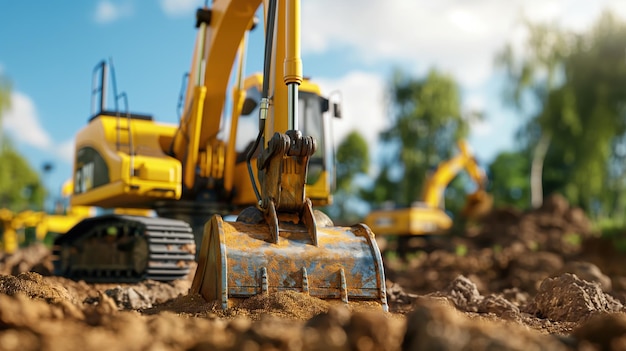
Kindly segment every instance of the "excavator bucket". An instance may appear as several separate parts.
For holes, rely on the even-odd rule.
[[[487,214],[492,210],[493,204],[493,197],[489,194],[483,190],[479,190],[467,196],[466,203],[462,211],[463,216],[467,218],[479,218]]]
[[[224,309],[232,306],[236,299],[289,290],[299,291],[321,299],[339,299],[346,303],[352,300],[374,300],[380,302],[384,310],[388,311],[382,259],[373,234],[367,226],[360,224],[351,227],[317,226],[317,237],[313,239],[305,225],[281,220],[278,239],[271,234],[270,226],[246,223],[240,221],[232,222],[224,221],[221,216],[215,214],[205,226],[198,266],[191,289],[191,293],[199,293],[208,301],[219,301]]]

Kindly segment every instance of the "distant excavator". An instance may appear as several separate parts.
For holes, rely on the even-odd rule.
[[[475,191],[467,195],[466,202],[461,215],[468,218],[476,218],[489,212],[493,204],[493,197],[486,192],[487,178],[485,172],[477,163],[470,150],[468,143],[462,139],[456,143],[460,152],[450,159],[439,164],[436,170],[427,178],[420,201],[413,203],[410,207],[400,208],[384,208],[372,211],[367,216],[364,221],[378,236],[398,236],[402,240],[412,236],[421,236],[444,233],[452,227],[454,221],[446,212],[443,205],[444,193],[448,185],[462,170],[466,171],[477,187]]]
[[[70,179],[64,183],[61,189],[61,199],[57,203],[53,213],[49,213],[42,211],[27,210],[19,212],[14,212],[4,208],[0,209],[0,219],[2,235],[2,251],[6,253],[14,253],[20,246],[26,246],[35,242],[43,243],[47,245],[51,245],[53,240],[59,235],[63,235],[79,222],[84,219],[96,215],[96,209],[91,207],[79,206],[70,206],[68,202],[72,191],[72,183]]]
[[[334,175],[333,153],[327,126],[330,100],[320,95],[318,87],[304,78],[300,50],[300,0],[214,0],[210,7],[199,9],[196,16],[198,33],[179,126],[156,123],[150,116],[129,113],[118,108],[109,111],[104,104],[106,65],[102,64],[94,72],[93,100],[101,102],[86,126],[76,135],[73,205],[113,208],[126,207],[152,209],[159,217],[107,215],[86,219],[55,241],[55,273],[85,281],[169,280],[185,277],[196,255],[198,263],[191,290],[210,301],[218,300],[225,309],[238,299],[293,289],[322,299],[359,300],[376,300],[387,310],[385,282],[382,258],[373,234],[367,226],[339,227],[312,205],[329,203]],[[244,79],[244,62],[248,31],[256,26],[255,15],[261,4],[265,27],[265,44],[263,74]],[[231,122],[223,121],[227,96],[233,101]],[[236,221],[225,220],[222,215],[238,214]],[[231,77],[235,84],[232,95],[228,94]],[[242,125],[247,118],[253,127]],[[114,85],[114,102],[119,98]]]

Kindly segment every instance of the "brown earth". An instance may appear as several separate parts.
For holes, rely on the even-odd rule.
[[[223,312],[215,303],[207,303],[199,296],[188,294],[191,278],[168,283],[149,281],[138,284],[86,284],[51,275],[50,253],[45,247],[35,245],[0,258],[0,350],[324,350],[626,350],[626,267],[624,259],[613,243],[595,236],[583,211],[571,207],[561,196],[549,198],[541,209],[524,213],[506,209],[495,210],[463,235],[431,238],[422,249],[401,260],[385,254],[385,264],[390,313],[383,313],[378,306],[364,303],[345,305],[332,301],[323,301],[294,291],[249,299]]]

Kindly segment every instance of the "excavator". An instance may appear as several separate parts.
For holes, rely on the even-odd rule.
[[[460,153],[450,159],[439,164],[436,170],[427,178],[420,201],[413,203],[410,207],[402,208],[384,208],[372,211],[367,215],[364,221],[377,235],[399,236],[401,242],[413,236],[422,236],[443,234],[453,226],[453,220],[446,212],[443,205],[444,192],[449,183],[464,169],[476,185],[477,189],[466,196],[466,202],[461,214],[468,218],[476,218],[489,212],[493,204],[493,197],[486,192],[487,178],[485,172],[478,164],[472,154],[468,144],[465,140],[461,140],[456,143]]]
[[[348,227],[335,226],[332,220],[312,205],[330,203],[334,172],[327,117],[331,102],[320,95],[319,88],[304,77],[300,49],[300,2],[293,0],[214,0],[210,7],[200,8],[196,14],[198,33],[179,125],[156,123],[151,116],[106,109],[104,100],[107,65],[101,64],[94,71],[93,100],[101,102],[86,126],[77,134],[72,205],[143,208],[155,210],[157,217],[113,215],[95,217],[83,221],[55,242],[55,273],[92,282],[151,279],[170,280],[185,276],[193,259],[198,262],[190,291],[227,308],[248,297],[288,290],[299,291],[318,298],[344,301],[374,300],[387,310],[386,288],[381,255],[372,231],[363,223]],[[263,73],[243,79],[248,32],[256,26],[255,14],[261,7],[263,12],[265,35]],[[233,68],[232,113],[230,121],[222,118]],[[113,85],[114,101],[125,99]],[[237,214],[233,221],[223,216]]]
[[[18,248],[18,236],[17,231],[19,228],[16,224],[15,217],[15,213],[7,208],[2,208],[0,211],[0,223],[2,223],[2,246],[3,252],[11,254],[15,252]]]
[[[54,213],[49,213],[42,211],[25,210],[20,212],[14,212],[6,208],[0,209],[0,223],[2,223],[2,251],[10,254],[15,252],[19,247],[28,245],[35,241],[50,245],[52,239],[57,236],[65,233],[80,221],[84,219],[95,215],[95,208],[81,206],[71,207],[64,204],[71,194],[71,181],[66,181],[61,188],[61,199]],[[26,232],[33,233],[31,238]]]
[[[9,254],[14,253],[20,246],[27,246],[35,242],[39,242],[49,245],[52,238],[66,232],[73,226],[81,220],[90,216],[90,212],[79,209],[69,212],[61,214],[38,211],[27,210],[15,213],[5,208],[0,209],[0,218],[2,237],[2,251]]]

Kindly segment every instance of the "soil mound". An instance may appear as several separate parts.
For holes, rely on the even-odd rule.
[[[543,208],[526,212],[505,209],[495,211],[462,236],[443,236],[429,242],[427,250],[414,253],[405,260],[385,258],[385,270],[390,313],[384,313],[376,302],[352,301],[348,306],[337,300],[321,300],[298,292],[288,291],[232,302],[230,308],[223,310],[217,302],[206,302],[200,296],[189,294],[192,277],[168,283],[146,281],[136,284],[88,284],[51,276],[50,252],[43,246],[30,247],[9,255],[0,255],[0,349],[5,350],[313,350],[327,351],[346,350],[615,350],[626,348],[626,315],[624,311],[626,269],[618,270],[619,266],[626,266],[618,250],[606,251],[606,243],[596,242],[588,221],[580,209],[573,208],[561,197],[555,196],[546,200]]]

